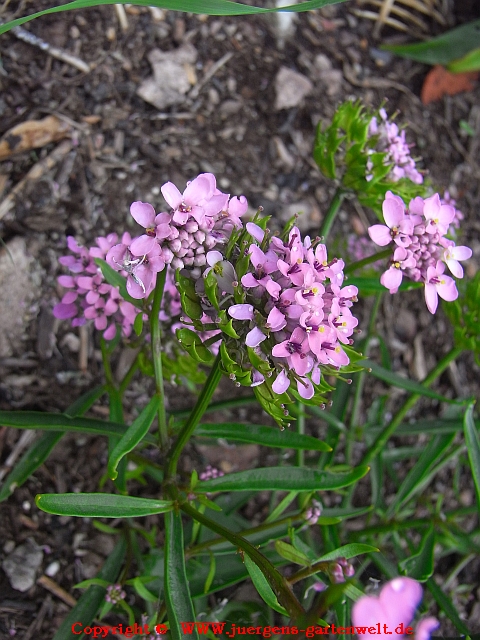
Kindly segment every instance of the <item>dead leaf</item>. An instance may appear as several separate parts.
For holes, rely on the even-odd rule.
[[[475,81],[480,73],[475,72],[451,73],[441,65],[435,65],[427,75],[424,81],[421,94],[421,100],[424,105],[440,99],[445,95],[455,95],[464,91],[469,91],[473,89]]]
[[[70,125],[54,116],[48,116],[41,120],[32,120],[24,122],[7,131],[0,141],[0,161],[9,157],[10,155],[20,153],[32,149],[42,147],[52,142],[58,141],[66,137],[70,131]]]

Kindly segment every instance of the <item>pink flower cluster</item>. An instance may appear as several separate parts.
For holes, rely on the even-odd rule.
[[[378,597],[372,596],[363,596],[354,604],[352,612],[352,622],[355,627],[365,627],[365,631],[360,637],[365,640],[390,640],[395,632],[395,638],[410,637],[413,629],[407,630],[413,619],[417,608],[422,600],[422,588],[419,583],[409,577],[399,577],[390,581],[383,586]],[[429,640],[431,633],[440,626],[438,622],[433,616],[420,621],[415,632],[415,640]]]
[[[380,122],[374,116],[370,122],[369,131],[370,136],[379,136],[378,145],[378,149],[387,154],[386,163],[394,165],[390,175],[391,180],[395,182],[403,178],[407,178],[416,184],[423,184],[423,176],[416,168],[415,160],[410,156],[410,146],[406,143],[405,130],[399,130],[398,125],[393,122],[389,122],[386,111],[383,108],[379,110]],[[367,170],[371,171],[373,167],[372,161],[367,161]],[[373,174],[368,174],[366,178],[368,182],[373,178]]]
[[[63,275],[58,278],[58,283],[67,290],[60,303],[54,306],[53,313],[57,319],[72,319],[72,326],[79,326],[85,324],[87,320],[93,320],[97,330],[103,331],[105,339],[110,340],[116,336],[117,324],[121,327],[124,335],[129,337],[138,310],[129,302],[122,299],[117,289],[106,282],[100,270],[94,262],[95,258],[105,259],[107,253],[118,240],[118,235],[114,233],[104,237],[97,237],[95,246],[88,249],[78,245],[73,237],[68,237],[67,243],[72,255],[63,256],[59,258],[59,262],[70,270],[71,275]],[[125,233],[121,240],[126,243],[130,242],[130,235]]]
[[[156,214],[153,205],[137,201],[131,205],[130,212],[135,221],[145,229],[145,233],[128,242],[123,242],[114,246],[108,251],[106,259],[112,268],[123,273],[127,278],[127,291],[134,299],[146,298],[155,286],[156,274],[164,269],[166,265],[171,265],[174,269],[187,267],[193,269],[203,267],[206,263],[206,253],[218,244],[224,243],[228,238],[233,228],[242,226],[240,218],[247,210],[248,205],[245,196],[231,198],[217,189],[215,175],[205,172],[189,182],[183,194],[170,181],[163,185],[160,190],[172,211]]]
[[[388,192],[383,203],[383,215],[386,225],[374,225],[367,230],[372,240],[379,246],[385,246],[393,242],[394,251],[387,271],[382,274],[380,281],[392,293],[396,293],[402,281],[404,275],[414,281],[424,283],[426,303],[430,312],[435,314],[438,304],[438,296],[447,301],[455,300],[458,296],[455,281],[444,273],[446,264],[454,277],[463,278],[463,267],[458,263],[471,257],[472,253],[470,248],[463,246],[455,246],[454,242],[445,236],[456,214],[454,207],[442,203],[438,194],[426,199],[417,197],[412,200],[407,208],[400,197]]]
[[[320,384],[320,365],[330,365],[337,368],[350,362],[341,345],[351,343],[350,337],[359,321],[349,311],[359,291],[352,285],[343,286],[343,261],[336,259],[328,260],[326,247],[317,240],[313,244],[308,236],[303,241],[298,228],[293,227],[286,243],[276,237],[268,239],[262,229],[253,223],[247,223],[247,232],[258,242],[250,244],[249,253],[251,268],[241,279],[241,284],[246,293],[246,303],[231,305],[227,311],[231,318],[244,322],[236,329],[247,346],[260,350],[273,359],[278,374],[271,388],[279,395],[288,389],[291,383],[295,381],[299,395],[308,400],[314,396],[313,383]],[[265,379],[259,371],[253,371],[253,385],[261,384]]]

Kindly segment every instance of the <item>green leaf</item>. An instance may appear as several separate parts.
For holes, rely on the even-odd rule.
[[[205,364],[209,364],[213,363],[214,357],[207,347],[203,346],[203,341],[199,335],[187,328],[177,329],[176,335],[183,347],[195,361]]]
[[[75,0],[64,5],[57,6],[34,13],[22,18],[18,18],[0,26],[0,34],[36,18],[53,13],[70,10],[103,5],[122,4],[131,4],[137,6],[155,6],[161,8],[199,14],[222,16],[260,14],[280,11],[297,12],[307,11],[342,2],[346,0],[308,0],[295,5],[291,5],[279,8],[263,8],[246,5],[228,0]]]
[[[195,615],[186,573],[183,529],[181,516],[180,512],[171,511],[165,518],[165,567],[164,582],[165,600],[167,615],[170,625],[170,632],[172,640],[184,640],[185,636],[180,622],[195,621]],[[199,640],[198,632],[195,628],[187,635],[195,640]]]
[[[260,425],[247,425],[240,423],[206,423],[198,426],[195,431],[196,436],[212,438],[216,439],[221,438],[234,441],[257,444],[270,447],[276,447],[317,451],[331,451],[331,447],[322,441],[310,436],[288,431],[282,431],[278,428]]]
[[[38,508],[48,513],[59,515],[86,517],[105,517],[109,518],[138,517],[168,512],[174,507],[172,501],[146,499],[128,496],[103,493],[66,493],[64,494],[40,494],[36,496],[35,501]]]
[[[137,336],[140,336],[143,330],[143,312],[141,312],[136,315],[133,326],[134,331]]]
[[[55,446],[63,436],[63,433],[52,432],[43,434],[40,438],[36,439],[19,461],[15,465],[12,470],[5,479],[0,491],[0,502],[5,500],[35,472],[38,468],[48,457]]]
[[[0,423],[7,426],[24,429],[35,429],[47,431],[53,431],[89,433],[96,435],[102,435],[118,437],[124,434],[128,427],[124,424],[116,422],[100,420],[91,418],[79,417],[72,418],[68,415],[43,412],[27,411],[0,411]],[[152,436],[148,434],[145,439],[149,444],[155,444],[157,440]]]
[[[375,553],[379,552],[379,549],[370,545],[361,543],[349,543],[339,548],[320,557],[317,561],[332,561],[341,557],[348,559],[367,553]]]
[[[434,556],[435,534],[432,526],[423,536],[417,553],[403,560],[399,563],[399,567],[402,573],[420,582],[425,582],[432,576],[434,569]]]
[[[439,607],[446,615],[460,633],[467,637],[471,637],[471,633],[468,628],[458,615],[456,607],[450,598],[445,594],[432,577],[426,581],[426,585]]]
[[[204,594],[207,594],[209,591],[213,582],[214,576],[215,578],[216,566],[215,555],[212,553],[210,553],[210,566],[208,574],[205,583],[204,590]]]
[[[0,492],[0,502],[8,498],[16,488],[22,485],[43,463],[47,458],[59,440],[63,437],[63,433],[44,433],[36,440],[32,444],[5,479]],[[66,411],[67,416],[78,416],[87,411],[104,393],[104,387],[102,386],[89,391],[76,400]],[[15,411],[8,415],[15,416]]]
[[[421,456],[402,482],[400,487],[392,503],[387,510],[386,517],[390,518],[417,492],[423,487],[423,482],[428,473],[440,459],[442,455],[450,446],[456,434],[450,434],[434,436],[424,448]]]
[[[160,405],[160,397],[154,396],[149,403],[143,410],[138,417],[126,431],[122,436],[115,446],[109,457],[108,464],[108,472],[109,476],[113,481],[117,476],[117,466],[126,454],[132,451],[143,439],[147,433],[154,419]]]
[[[156,603],[159,598],[149,591],[144,585],[140,577],[136,577],[133,581],[133,586],[136,591],[140,597],[147,602]]]
[[[280,540],[275,541],[275,548],[278,554],[282,557],[288,561],[305,567],[310,565],[311,563],[308,557],[303,553],[292,545]]]
[[[93,578],[91,579],[85,580],[79,583],[75,584],[73,588],[78,589],[82,589],[87,588],[92,585],[102,586],[105,590],[110,583],[106,580],[103,580],[99,578]]]
[[[258,566],[246,555],[244,557],[244,564],[257,591],[261,597],[271,609],[272,609],[283,615],[288,616],[288,612],[279,604],[277,598],[264,575]]]
[[[359,362],[362,366],[368,369],[371,369],[370,373],[374,376],[392,386],[404,389],[409,392],[436,399],[448,403],[455,402],[439,394],[426,387],[420,383],[414,381],[408,378],[405,378],[389,370],[382,367],[371,360],[366,359]]]
[[[448,70],[453,73],[462,73],[476,71],[480,70],[480,48],[478,48],[470,52],[463,57],[450,63],[447,67]]]
[[[305,491],[330,490],[339,489],[353,484],[368,473],[369,467],[361,466],[346,472],[335,473],[305,468],[272,467],[256,469],[233,473],[214,479],[199,482],[196,488],[196,492],[203,493],[218,491],[268,490]]]
[[[111,285],[118,288],[123,299],[129,302],[139,309],[143,309],[143,303],[141,300],[133,298],[128,294],[126,287],[126,278],[112,268],[106,261],[99,258],[95,258],[94,261],[96,265],[100,268],[106,281]],[[0,33],[2,32],[0,26]]]
[[[103,587],[93,585],[81,596],[76,604],[63,621],[52,640],[74,640],[79,638],[78,631],[83,628],[88,627],[94,619],[99,608],[104,601],[106,592]],[[110,584],[114,583],[120,573],[125,555],[126,547],[125,541],[123,535],[97,575],[98,579],[107,581]]]
[[[480,513],[480,441],[477,429],[473,418],[474,402],[471,402],[468,406],[464,418],[464,432],[468,455],[470,465],[475,486],[477,499],[477,503]]]
[[[480,19],[472,22],[465,24],[437,37],[424,42],[405,45],[383,45],[381,48],[392,52],[398,55],[431,65],[446,65],[455,60],[464,56],[470,51],[478,46],[480,35]]]

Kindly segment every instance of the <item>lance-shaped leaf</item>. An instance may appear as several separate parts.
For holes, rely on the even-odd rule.
[[[36,440],[33,443],[7,476],[0,491],[0,502],[9,497],[17,487],[21,486],[36,470],[48,457],[50,453],[58,442],[63,436],[64,432],[49,432],[42,435]],[[75,401],[66,411],[67,416],[80,416],[90,408],[104,393],[103,386],[88,391]],[[16,412],[5,412],[11,416],[15,417]]]
[[[101,0],[74,0],[64,5],[51,7],[27,16],[13,20],[0,26],[0,35],[14,27],[47,14],[63,11],[101,5],[122,4],[128,4],[140,6],[156,6],[160,8],[193,13],[222,16],[259,14],[280,11],[299,12],[308,11],[341,2],[346,0],[306,0],[296,5],[283,6],[278,8],[266,8],[251,6],[229,0]]]
[[[467,408],[464,418],[464,428],[465,440],[467,447],[468,457],[476,490],[477,502],[480,511],[480,441],[478,433],[473,417],[474,405],[472,401]]]
[[[157,412],[160,405],[160,397],[154,396],[147,406],[143,410],[137,418],[122,436],[114,448],[109,457],[108,466],[108,473],[110,478],[114,480],[117,476],[117,466],[125,455],[131,451],[143,440],[149,429]]]
[[[350,543],[339,548],[320,557],[317,561],[332,561],[338,558],[345,557],[343,558],[349,559],[367,553],[378,553],[379,549],[370,545],[361,543]]]
[[[271,609],[275,610],[283,615],[288,616],[288,612],[279,604],[277,598],[264,575],[258,566],[245,554],[244,559],[245,565],[255,587],[261,597]]]
[[[399,563],[399,567],[402,573],[420,582],[425,582],[432,576],[434,569],[434,564],[433,560],[435,540],[435,534],[432,526],[423,536],[417,553],[403,560]]]
[[[128,427],[124,424],[111,421],[105,421],[91,418],[79,417],[73,418],[67,415],[43,412],[29,411],[0,411],[0,423],[3,425],[23,429],[34,429],[46,431],[52,431],[90,433],[94,435],[102,435],[119,437],[124,434]],[[154,437],[147,434],[146,441],[152,444],[156,442]]]
[[[281,467],[272,467],[249,470],[225,475],[221,477],[199,482],[196,488],[196,492],[201,493],[220,491],[269,490],[304,491],[333,490],[342,488],[353,484],[368,473],[369,467],[361,466],[348,471],[335,473],[306,468],[295,467],[291,468]]]
[[[36,496],[35,501],[38,508],[51,514],[84,517],[104,517],[109,518],[138,517],[168,512],[174,507],[172,501],[147,499],[128,496],[103,493],[66,493],[64,494],[40,494]]]
[[[183,529],[181,516],[179,512],[172,511],[165,517],[165,571],[164,575],[165,593],[165,601],[172,640],[185,640],[185,635],[182,627],[182,623],[195,620],[195,615],[186,573]],[[198,633],[194,626],[188,636],[198,640]]]
[[[221,438],[238,442],[257,444],[270,447],[276,447],[307,450],[326,451],[331,451],[331,447],[324,442],[311,436],[300,434],[286,430],[282,431],[278,428],[261,425],[246,425],[239,423],[210,423],[199,425],[195,431],[195,435],[215,439]]]

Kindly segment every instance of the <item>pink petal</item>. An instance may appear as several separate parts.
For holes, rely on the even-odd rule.
[[[383,273],[380,279],[381,284],[387,288],[388,288],[391,293],[396,293],[402,281],[403,275],[402,270],[394,267],[390,267],[385,273]]]
[[[383,225],[374,225],[368,228],[368,233],[373,242],[380,246],[385,246],[389,244],[392,240],[390,230],[387,226]]]
[[[141,256],[145,255],[151,251],[154,250],[155,246],[158,246],[156,239],[146,235],[141,236],[133,240],[130,246],[131,253],[135,256]]]
[[[314,388],[311,381],[305,377],[297,381],[297,389],[300,396],[305,399],[311,399],[314,394]]]
[[[382,205],[382,210],[384,219],[387,225],[391,228],[399,226],[400,222],[404,219],[405,215],[405,206],[402,199],[397,196],[393,196],[385,199]]]
[[[253,347],[257,346],[266,339],[266,335],[257,327],[254,327],[247,335],[245,341],[246,346]]]
[[[290,384],[290,380],[284,369],[279,374],[275,380],[272,385],[272,389],[275,393],[279,395],[283,393],[289,388]]]
[[[458,298],[458,291],[456,287],[455,281],[451,278],[447,276],[441,275],[441,283],[436,285],[436,289],[439,296],[443,299],[447,301],[452,301]]]
[[[228,314],[233,318],[237,320],[253,320],[253,313],[254,309],[252,305],[246,304],[236,304],[228,308]]]
[[[425,286],[425,298],[427,307],[431,314],[435,314],[438,304],[438,295],[437,290],[434,284],[428,284],[428,282]]]
[[[432,632],[439,627],[439,622],[433,617],[422,619],[417,626],[415,636],[415,640],[429,640]]]
[[[202,174],[197,177],[187,185],[183,195],[183,200],[187,205],[191,206],[199,204],[201,201],[211,197],[212,193],[211,186],[211,181],[206,176],[206,174]]]
[[[132,216],[138,224],[145,228],[153,227],[155,223],[155,210],[151,204],[139,201],[131,203],[130,212]]]
[[[55,318],[62,319],[69,319],[75,317],[77,314],[77,308],[75,304],[70,304],[60,303],[55,305],[53,309],[53,314]]]
[[[166,201],[172,208],[172,209],[176,209],[181,204],[183,199],[182,195],[176,186],[171,182],[167,182],[161,187],[161,191],[163,196]]]
[[[245,214],[248,208],[248,203],[246,197],[242,195],[243,196],[237,197],[235,196],[230,199],[228,206],[228,212],[234,216],[240,217]]]
[[[263,230],[257,225],[253,223],[250,222],[246,224],[246,229],[249,234],[260,243],[262,242],[265,234]]]

